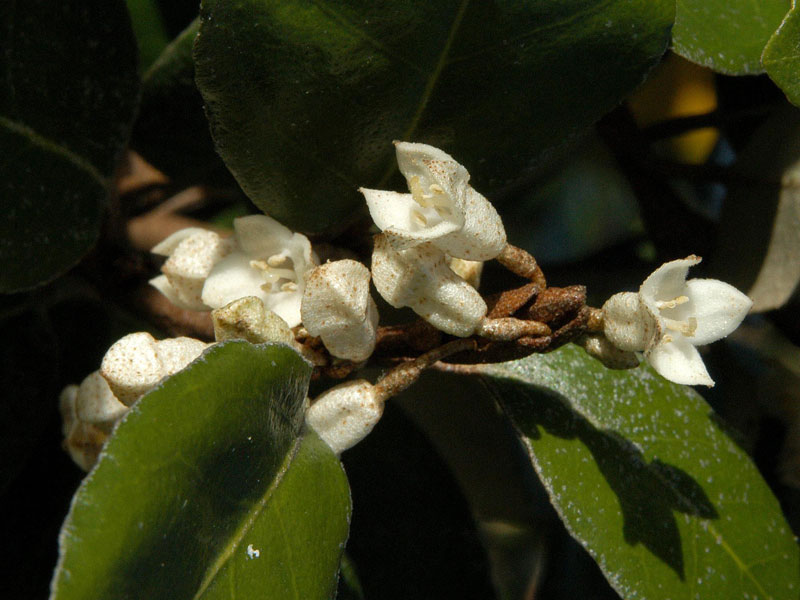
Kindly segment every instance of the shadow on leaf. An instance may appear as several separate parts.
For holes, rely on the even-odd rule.
[[[543,389],[514,382],[493,379],[486,382],[490,390],[521,433],[532,442],[531,452],[536,452],[536,440],[542,439],[542,431],[559,438],[580,440],[590,453],[606,481],[617,497],[623,518],[623,537],[628,544],[635,545],[640,543],[677,573],[682,580],[685,576],[682,546],[675,512],[710,519],[718,518],[718,514],[702,487],[685,471],[656,459],[649,464],[638,447],[615,432],[599,429],[573,409],[566,398]]]

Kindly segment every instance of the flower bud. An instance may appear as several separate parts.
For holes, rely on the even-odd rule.
[[[79,421],[94,425],[106,432],[110,432],[116,422],[130,409],[118,400],[111,390],[105,379],[100,375],[99,371],[95,371],[85,378],[77,390],[75,402],[75,415]]]
[[[377,393],[374,386],[365,380],[354,380],[332,387],[317,398],[306,411],[306,421],[331,448],[338,455],[356,444],[369,434],[383,414],[384,401]]]
[[[295,342],[294,335],[284,320],[273,312],[266,309],[263,303],[258,297],[248,296],[234,301],[211,312],[215,334],[215,338],[218,342],[231,339],[243,339],[252,343],[277,342],[285,343],[293,346]]]
[[[104,357],[101,366],[100,373],[107,382],[112,392],[123,404],[130,406],[140,397],[154,387],[165,377],[173,374],[182,369],[201,354],[208,345],[200,341],[185,337],[156,341],[149,333],[140,332],[126,335],[111,346]]]
[[[313,270],[307,281],[301,308],[303,325],[311,335],[320,337],[328,350],[333,356],[358,362],[368,359],[375,347],[377,326],[379,318],[377,308],[369,293],[370,272],[362,263],[347,259],[328,263]]]
[[[423,244],[401,251],[395,250],[384,234],[375,237],[375,243],[372,259],[372,276],[376,289],[387,302],[396,308],[407,306],[438,329],[455,336],[466,337],[473,333],[486,313],[487,307],[483,299],[476,290],[452,271],[446,264],[446,254],[431,244]]]

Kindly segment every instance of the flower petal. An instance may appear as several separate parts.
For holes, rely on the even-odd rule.
[[[685,283],[687,274],[690,267],[699,263],[702,258],[692,255],[684,259],[674,260],[663,264],[646,279],[641,286],[639,292],[643,300],[652,311],[658,310],[652,303],[659,301],[669,301],[685,293]]]
[[[445,152],[432,146],[419,143],[395,142],[398,165],[401,172],[410,184],[411,178],[418,177],[422,188],[427,190],[433,185],[438,185],[451,200],[456,208],[460,208],[463,202],[466,186],[469,180],[469,174],[466,169]]]
[[[163,256],[168,256],[173,253],[180,243],[194,235],[204,233],[208,230],[196,227],[190,227],[176,231],[151,249],[152,253]]]
[[[274,219],[266,215],[250,215],[234,219],[234,226],[236,239],[243,252],[253,258],[265,259],[272,255],[282,253],[294,233]]]
[[[714,383],[707,371],[698,351],[686,337],[676,333],[668,342],[666,336],[650,350],[645,353],[645,357],[654,369],[665,378],[678,384],[691,385],[704,385],[712,387]]]
[[[493,259],[500,254],[507,242],[506,235],[502,221],[494,206],[483,196],[477,192],[471,187],[467,185],[464,204],[464,222],[462,227],[437,239],[431,240],[434,244],[449,255],[454,257],[476,261],[484,261]]]
[[[248,296],[255,296],[264,301],[267,295],[261,287],[265,282],[262,273],[250,266],[250,257],[241,252],[233,252],[215,265],[205,282],[202,291],[202,301],[207,305],[213,308],[219,308],[237,299]]]
[[[301,323],[301,305],[303,293],[302,289],[297,291],[287,292],[280,292],[267,294],[262,299],[267,309],[272,311],[286,322],[289,327],[294,327]]]
[[[752,300],[747,296],[734,287],[724,282],[712,279],[692,279],[687,282],[687,294],[694,309],[694,316],[697,321],[697,327],[693,336],[689,338],[692,344],[697,345],[707,344],[727,336],[737,328],[747,314],[752,304]]]

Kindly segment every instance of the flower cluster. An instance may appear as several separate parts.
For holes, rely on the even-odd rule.
[[[140,332],[127,335],[111,346],[102,360],[101,368],[87,376],[80,385],[68,385],[61,393],[60,404],[66,448],[75,462],[87,472],[94,464],[101,450],[116,423],[126,414],[132,404],[152,389],[164,378],[180,371],[201,354],[208,345],[198,340],[182,337],[157,341],[149,333]]]

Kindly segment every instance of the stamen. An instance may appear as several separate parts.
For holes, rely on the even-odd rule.
[[[437,184],[431,184],[429,188],[432,193],[437,194],[444,194],[445,192],[443,188]]]
[[[294,292],[298,290],[298,285],[294,282],[287,282],[283,284],[282,284],[280,290],[286,292]]]
[[[251,268],[263,271],[269,271],[270,269],[269,265],[265,261],[258,259],[260,260],[250,260],[249,264]]]
[[[427,220],[426,218],[421,212],[417,211],[413,211],[412,213],[412,217],[415,222],[419,225],[423,227],[427,225]]]
[[[691,317],[684,321],[679,321],[671,319],[664,319],[664,323],[667,328],[682,334],[687,337],[693,337],[697,328],[697,320],[695,317]]]
[[[688,297],[684,295],[675,298],[671,300],[665,301],[657,301],[656,305],[659,310],[674,308],[689,301]]]
[[[267,264],[271,267],[279,267],[283,266],[287,263],[289,259],[286,255],[276,254],[271,256],[267,260]]]

